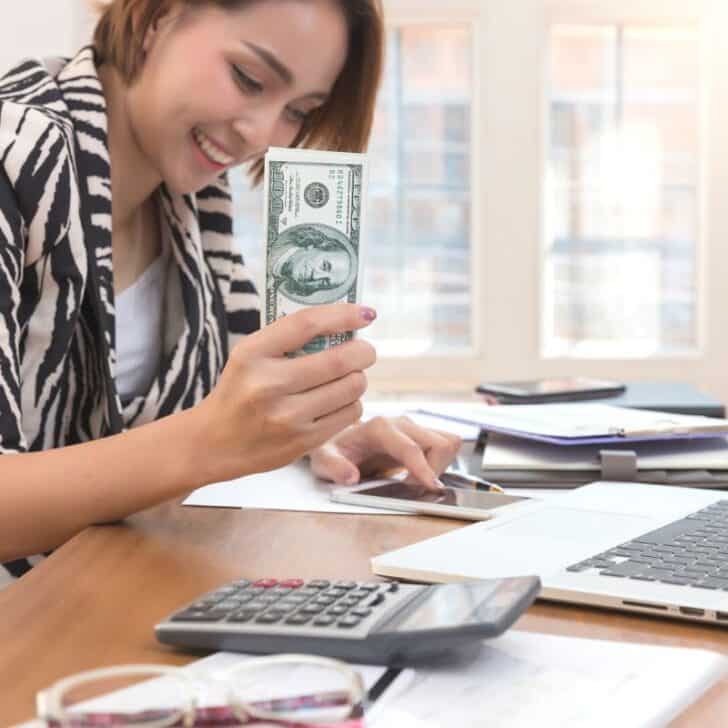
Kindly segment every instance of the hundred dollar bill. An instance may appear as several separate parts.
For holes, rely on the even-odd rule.
[[[265,157],[265,269],[265,280],[261,282],[265,297],[262,325],[267,326],[285,316],[312,306],[344,302],[360,302],[364,253],[364,223],[368,170],[367,155],[295,149],[271,148]],[[315,339],[294,355],[314,353],[351,339],[355,334],[349,332]]]

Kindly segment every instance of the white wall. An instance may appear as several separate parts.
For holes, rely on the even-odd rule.
[[[90,25],[90,0],[3,0],[3,7],[0,11],[0,74],[20,60],[29,56],[41,57],[59,55],[70,55],[87,41]]]

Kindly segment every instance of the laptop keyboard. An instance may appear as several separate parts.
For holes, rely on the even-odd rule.
[[[681,585],[704,589],[728,591],[728,500],[721,500],[688,516],[582,561],[567,567],[569,572],[583,572],[594,570],[606,577],[633,579],[643,581],[655,581],[675,585]]]

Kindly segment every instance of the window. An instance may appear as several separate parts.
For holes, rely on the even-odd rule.
[[[699,35],[696,28],[617,25],[559,25],[552,27],[550,62],[550,132],[546,190],[546,240],[544,322],[544,354],[557,356],[638,357],[683,353],[697,348],[697,265],[699,171],[698,95],[699,79]]]
[[[472,39],[469,25],[419,24],[391,28],[388,34],[387,63],[370,148],[370,173],[367,249],[365,261],[365,303],[378,309],[381,315],[374,334],[380,356],[411,356],[470,347],[471,273],[471,113]],[[234,176],[237,236],[248,263],[259,277],[261,272],[263,192],[250,190],[237,171]]]

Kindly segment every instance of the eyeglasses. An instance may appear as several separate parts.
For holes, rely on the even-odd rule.
[[[359,674],[344,663],[328,658],[300,655],[283,655],[248,659],[224,673],[221,679],[199,678],[180,668],[156,665],[128,665],[83,672],[59,681],[37,694],[37,715],[50,728],[97,728],[113,726],[152,728],[207,726],[243,726],[301,728],[324,726],[331,728],[363,728],[364,684]]]

